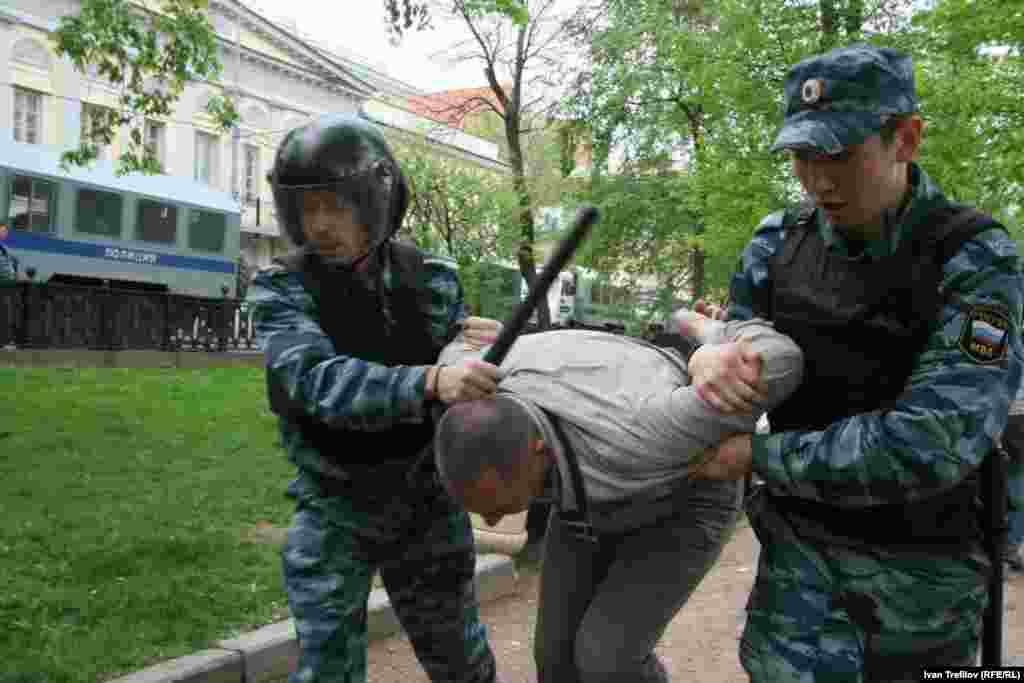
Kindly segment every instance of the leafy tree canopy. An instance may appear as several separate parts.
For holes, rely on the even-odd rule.
[[[388,29],[396,39],[400,39],[406,32],[423,30],[431,27],[432,12],[436,12],[429,1],[421,2],[414,0],[384,0],[384,6],[388,14]],[[524,0],[466,0],[465,5],[470,18],[478,18],[490,15],[499,15],[511,19],[516,26],[525,26],[529,20],[529,12]]]
[[[161,169],[153,150],[143,144],[143,131],[146,118],[170,116],[188,81],[216,82],[221,72],[217,49],[217,37],[207,17],[207,0],[162,0],[161,5],[145,9],[127,0],[82,0],[79,14],[62,17],[52,37],[57,54],[69,58],[79,72],[85,74],[92,65],[99,75],[120,89],[118,109],[98,108],[89,120],[90,125],[78,149],[62,154],[62,166],[85,165],[96,159],[100,149],[110,145],[119,129],[128,129],[127,150],[119,156],[118,173],[160,173]],[[217,96],[208,101],[208,112],[225,130],[235,124],[239,118],[230,99]]]
[[[914,56],[926,132],[920,162],[952,198],[979,205],[1016,227],[1024,200],[1024,63],[1024,9],[1001,0],[936,0],[927,11],[907,0],[594,0],[590,20],[581,24],[580,39],[591,57],[576,94],[565,106],[571,117],[591,124],[598,166],[588,191],[593,199],[635,206],[636,212],[608,213],[623,225],[601,225],[625,244],[645,244],[651,252],[665,251],[681,271],[691,267],[680,254],[683,241],[707,256],[703,273],[709,291],[725,292],[738,256],[758,221],[770,212],[800,201],[800,189],[789,173],[785,156],[765,153],[781,122],[782,82],[791,64],[834,46],[862,40],[906,50]],[[643,267],[652,276],[666,270],[656,259],[636,260],[635,250],[604,247],[602,255],[606,267],[628,271]],[[645,201],[635,188],[655,173],[666,197],[674,186],[681,203]],[[676,225],[682,234],[650,231],[653,224]]]

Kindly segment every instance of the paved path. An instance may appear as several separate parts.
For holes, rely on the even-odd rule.
[[[703,683],[735,683],[747,680],[737,661],[737,646],[744,619],[743,609],[754,577],[757,543],[749,527],[743,526],[724,550],[721,559],[666,631],[658,648],[675,682],[699,680]],[[536,611],[537,591],[536,573],[527,571],[522,574],[520,594],[484,606],[482,611],[505,683],[531,683],[537,679],[532,658],[531,638]],[[371,643],[368,683],[428,683],[428,679],[419,667],[408,643],[402,636]],[[1024,603],[1024,575],[1010,575],[1007,588],[1006,633],[1007,652],[1024,654],[1024,611],[1017,606]],[[1007,664],[1024,664],[1010,657]]]

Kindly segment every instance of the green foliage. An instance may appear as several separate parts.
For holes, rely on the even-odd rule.
[[[509,260],[517,246],[518,234],[515,224],[516,197],[508,177],[497,172],[485,170],[473,164],[443,157],[429,149],[426,142],[396,145],[396,154],[410,187],[410,206],[402,233],[426,251],[452,258],[457,262],[467,299],[478,310],[480,298],[480,280],[477,270],[479,264],[488,261]]]
[[[52,38],[57,54],[68,58],[79,72],[85,74],[88,66],[95,66],[99,76],[120,88],[119,109],[100,109],[78,149],[62,155],[62,165],[65,170],[72,165],[87,165],[96,159],[100,148],[111,144],[118,128],[129,128],[127,151],[119,157],[118,173],[159,173],[161,169],[151,149],[143,144],[142,132],[146,118],[170,116],[188,81],[216,81],[222,71],[217,52],[217,38],[206,16],[207,0],[164,0],[158,12],[144,12],[128,0],[82,0],[79,14],[63,16]],[[213,97],[207,111],[225,130],[238,122],[239,116],[230,100],[223,97]]]
[[[583,196],[598,202],[606,212],[603,243],[594,246],[593,266],[630,273],[640,270],[656,276],[687,267],[687,250],[699,245],[706,255],[704,272],[707,289],[724,293],[740,252],[760,218],[799,199],[799,187],[791,178],[784,157],[765,154],[781,122],[781,96],[784,77],[791,64],[831,46],[861,40],[911,51],[917,67],[918,88],[927,125],[921,163],[950,196],[990,209],[1018,230],[1024,198],[1024,76],[1024,8],[999,0],[938,0],[928,13],[909,0],[819,0],[813,3],[790,0],[710,0],[687,2],[672,0],[604,0],[600,19],[589,23],[583,37],[592,59],[592,73],[567,108],[575,118],[591,122],[600,167]],[[678,207],[667,201],[652,201],[643,184],[681,194]],[[607,167],[612,150],[624,159],[614,168]],[[636,182],[658,172],[667,178]],[[666,229],[652,230],[652,223],[664,224]],[[693,223],[704,227],[694,234]]]
[[[434,0],[429,3],[421,3],[426,11],[442,12],[464,26],[464,41],[458,48],[460,61],[481,61],[494,100],[499,103],[493,107],[503,126],[507,155],[518,206],[517,220],[520,237],[516,259],[526,280],[532,283],[536,274],[534,220],[538,203],[533,191],[524,140],[531,123],[538,119],[546,123],[546,115],[540,111],[551,107],[541,96],[562,69],[558,56],[564,47],[567,23],[554,16],[557,0]],[[542,300],[538,306],[538,318],[543,328],[550,322],[547,302]],[[553,158],[558,160],[556,147]]]
[[[931,11],[919,13],[915,18],[915,24],[927,31],[935,44],[948,54],[969,57],[975,55],[978,48],[989,47],[1001,47],[1017,49],[1017,57],[1021,56],[1020,51],[1024,46],[1024,7],[1017,3],[1000,0],[940,0]]]
[[[465,263],[460,269],[460,277],[466,292],[466,301],[470,308],[476,315],[499,320],[509,320],[521,296],[522,278],[517,268],[488,262]]]
[[[467,0],[466,5],[472,16],[502,15],[509,18],[515,26],[525,27],[530,18],[529,10],[524,0]]]
[[[595,67],[587,88],[573,102],[574,110],[593,124],[599,162],[605,161],[614,145],[624,157],[616,173],[627,177],[660,174],[665,178],[647,185],[666,184],[680,194],[680,201],[647,202],[630,191],[620,200],[637,208],[632,226],[641,232],[621,237],[630,248],[605,252],[631,261],[607,262],[604,267],[634,272],[635,253],[651,254],[642,270],[664,282],[669,271],[686,274],[694,247],[705,251],[703,280],[713,288],[723,286],[740,250],[763,211],[785,198],[783,163],[763,153],[775,126],[782,79],[787,65],[816,46],[799,29],[811,23],[813,13],[803,4],[781,4],[769,13],[763,6],[729,0],[689,4],[689,12],[681,12],[677,3],[655,0],[638,3],[609,0],[606,25],[589,36]],[[604,172],[593,183],[610,183]],[[662,227],[651,231],[651,222]]]
[[[918,13],[902,41],[912,47],[918,62],[917,76],[926,128],[922,159],[927,170],[952,197],[981,206],[1008,222],[1024,203],[1024,102],[1020,95],[1024,86],[1024,9],[993,0],[942,0],[933,11]]]
[[[559,205],[565,191],[563,180],[575,168],[569,164],[573,159],[567,157],[570,151],[574,152],[581,136],[581,125],[562,121],[549,121],[535,112],[522,112],[521,117],[521,126],[524,131],[519,137],[519,144],[523,162],[524,179],[531,201],[538,207]],[[507,159],[509,155],[504,119],[492,111],[482,110],[466,120],[466,132],[499,144],[501,157]]]
[[[601,273],[627,272],[636,277],[654,275],[662,284],[679,288],[688,274],[688,254],[700,226],[692,196],[688,193],[688,179],[679,175],[645,175],[634,173],[624,173],[617,175],[598,176],[581,188],[577,195],[579,200],[599,207],[602,213],[601,223],[582,248],[576,260],[580,265]]]
[[[384,7],[388,14],[388,30],[397,41],[408,31],[421,31],[430,28],[432,11],[438,11],[428,2],[418,2],[414,0],[384,0]],[[529,12],[524,0],[465,0],[464,4],[470,17],[479,18],[497,15],[508,18],[517,26],[525,26],[529,21]]]

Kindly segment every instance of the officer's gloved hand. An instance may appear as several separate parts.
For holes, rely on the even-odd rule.
[[[491,398],[495,395],[501,376],[499,368],[491,363],[475,359],[471,359],[454,366],[442,366],[437,369],[437,398],[447,404]]]
[[[462,323],[461,339],[466,345],[474,350],[479,350],[494,343],[503,326],[501,322],[491,319],[471,316],[466,318]]]

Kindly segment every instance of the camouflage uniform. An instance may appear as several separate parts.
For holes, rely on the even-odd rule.
[[[395,444],[413,444],[416,439],[395,440],[396,433],[429,434],[430,406],[424,399],[427,365],[369,362],[360,355],[347,355],[335,346],[383,317],[402,326],[403,309],[358,308],[359,301],[400,302],[401,272],[387,235],[400,223],[404,206],[392,214],[393,227],[381,231],[376,284],[352,288],[351,273],[328,269],[335,279],[309,281],[305,268],[277,266],[261,271],[251,282],[248,299],[254,305],[256,334],[265,353],[270,402],[278,416],[282,443],[299,474],[287,489],[298,505],[282,554],[284,578],[301,652],[291,683],[361,683],[366,680],[367,604],[373,574],[379,570],[395,611],[429,677],[436,682],[493,683],[496,665],[479,617],[474,585],[475,557],[469,516],[447,497],[430,468],[413,466],[420,450],[396,448]],[[456,273],[440,262],[424,259],[420,273],[427,297],[416,299],[417,314],[405,317],[429,329],[392,328],[385,338],[399,350],[414,344],[431,347],[413,352],[433,360],[467,314]],[[342,162],[353,159],[381,177],[374,163],[393,163],[382,137],[357,119],[340,116],[299,129],[285,139],[278,154],[302,157],[320,134],[335,136],[322,147],[340,146]],[[354,161],[355,172],[338,170],[341,184],[362,172]],[[293,240],[302,235],[292,226]],[[414,331],[412,338],[397,333]]]
[[[1008,469],[1008,527],[1004,559],[1014,571],[1024,571],[1024,385],[1023,383],[1010,407],[1007,426],[1002,436],[1002,443],[1009,456]]]
[[[14,283],[17,279],[17,273],[18,263],[16,258],[0,243],[0,285]]]
[[[283,553],[285,580],[303,654],[292,683],[312,681],[362,682],[366,679],[366,609],[373,573],[379,569],[393,605],[432,681],[492,681],[495,664],[479,619],[473,581],[475,559],[468,515],[451,502],[428,471],[410,481],[408,459],[365,468],[342,468],[323,456],[287,418],[280,418],[281,440],[299,474],[287,490],[297,501],[297,509]],[[428,407],[424,401],[425,367],[389,368],[338,355],[318,325],[319,311],[294,274],[273,267],[255,276],[248,299],[255,307],[256,329],[262,348],[268,348],[267,369],[281,378],[288,392],[303,396],[311,412],[326,421],[365,430],[385,430],[401,421],[426,419]],[[430,317],[439,348],[450,339],[454,326],[466,316],[456,275],[441,263],[429,263],[434,299]],[[333,495],[320,492],[328,481]]]
[[[842,534],[826,519],[795,517],[776,502],[784,499],[831,505],[855,525],[878,506],[911,504],[953,489],[976,470],[1005,426],[1008,408],[1020,382],[1022,283],[1014,241],[995,228],[970,238],[945,264],[940,281],[946,296],[922,350],[914,356],[909,378],[894,404],[859,411],[822,428],[797,429],[752,437],[753,468],[766,487],[749,501],[749,514],[762,545],[757,578],[747,608],[747,622],[740,647],[741,662],[753,681],[829,681],[842,682],[919,680],[920,667],[973,663],[976,657],[990,563],[978,538],[968,538],[960,553],[934,553],[927,546],[876,544]],[[789,111],[776,148],[811,148],[836,154],[839,141],[824,121],[846,106],[858,111],[845,120],[853,143],[878,130],[878,109],[868,112],[872,92],[849,87],[867,61],[890,58],[871,48],[857,46],[803,62],[791,71],[785,86]],[[937,207],[948,204],[939,189],[918,166],[910,166],[911,195],[903,211],[886,216],[889,239],[868,243],[859,257],[819,211],[809,218],[808,231],[816,231],[830,252],[849,259],[875,261],[891,257]],[[783,211],[764,218],[744,252],[732,280],[729,318],[745,319],[763,314],[759,304],[773,286],[774,266],[794,222]],[[987,307],[1004,317],[1003,358],[981,358],[962,347],[966,332],[980,330],[975,312]],[[800,105],[834,99],[832,109]],[[897,64],[897,71],[910,68],[908,60]],[[899,76],[912,81],[908,70]]]

